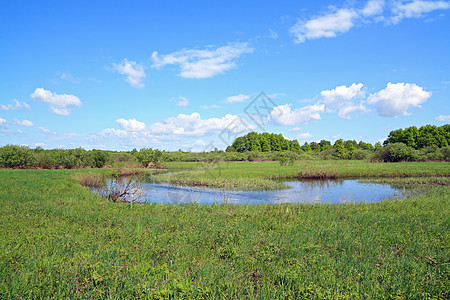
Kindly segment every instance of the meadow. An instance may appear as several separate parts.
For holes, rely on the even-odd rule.
[[[0,170],[0,299],[25,298],[80,298],[221,299],[302,299],[450,299],[450,256],[449,163],[376,163],[345,161],[301,161],[292,166],[282,166],[276,162],[235,162],[204,170],[204,164],[167,163],[170,172],[188,169],[198,180],[212,183],[244,181],[243,187],[255,180],[267,181],[271,178],[299,178],[304,174],[321,174],[330,169],[338,177],[363,177],[420,190],[422,196],[411,199],[362,204],[328,205],[291,204],[275,205],[178,205],[114,203],[93,193],[78,183],[77,178],[86,174],[111,174],[109,169],[53,170]]]

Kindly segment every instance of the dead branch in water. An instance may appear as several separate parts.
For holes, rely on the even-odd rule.
[[[100,195],[113,201],[114,202],[145,202],[145,197],[146,191],[145,189],[137,177],[133,176],[128,177],[114,178],[102,187],[100,191]]]

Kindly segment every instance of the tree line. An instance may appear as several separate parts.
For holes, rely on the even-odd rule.
[[[407,161],[450,161],[450,124],[439,127],[428,125],[419,128],[413,127],[391,131],[388,137],[383,143],[372,144],[361,141],[337,139],[333,144],[325,139],[318,142],[304,143],[301,147],[297,140],[288,140],[281,134],[251,132],[236,139],[225,151],[219,150],[198,153],[194,152],[175,151],[167,152],[163,150],[148,148],[123,152],[96,150],[87,151],[81,148],[45,150],[39,147],[32,149],[25,146],[11,145],[0,147],[0,167],[13,168],[41,168],[50,169],[63,168],[67,169],[92,167],[98,168],[106,166],[120,166],[125,164],[146,167],[158,166],[165,162],[195,162],[274,160],[279,160],[283,164],[297,160],[318,159],[362,159],[388,162]]]

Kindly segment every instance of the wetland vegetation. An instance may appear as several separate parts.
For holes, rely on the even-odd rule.
[[[0,298],[151,298],[158,299],[181,298],[350,298],[426,298],[445,299],[449,297],[449,170],[448,163],[414,163],[394,164],[340,161],[331,163],[340,176],[373,175],[379,173],[420,177],[391,178],[382,177],[375,180],[421,189],[421,196],[412,199],[355,204],[328,205],[293,204],[271,205],[179,205],[114,203],[93,193],[74,179],[86,174],[112,175],[110,169],[42,170],[0,170],[0,225],[1,229]],[[283,167],[275,162],[235,162],[222,170],[212,170],[224,178],[236,177],[236,169],[246,169],[241,178],[250,181],[256,178],[285,178],[298,175],[306,166],[312,170],[327,169],[331,161],[311,161]],[[189,169],[197,173],[203,165],[194,163],[168,163],[169,170]]]
[[[127,152],[87,151],[82,149],[62,150],[42,150],[10,145],[0,148],[0,162],[19,169],[0,169],[0,299],[28,298],[225,299],[235,298],[242,299],[446,299],[450,298],[450,169],[445,144],[431,148],[416,148],[396,140],[376,150],[353,149],[368,152],[372,158],[364,160],[338,158],[339,153],[349,153],[352,143],[337,145],[322,151],[289,150],[276,152],[232,152],[214,151],[206,153],[167,152],[149,149]],[[286,187],[283,179],[337,179],[354,178],[414,190],[416,197],[371,203],[319,204],[289,204],[237,205],[221,202],[211,205],[187,204],[181,205],[114,201],[91,192],[90,187],[103,185],[105,178],[152,173],[155,180],[161,183],[235,190],[272,190]],[[441,161],[385,163],[375,157],[410,157],[411,153],[438,157]],[[245,159],[224,159],[231,156]],[[323,160],[327,155],[334,158]]]

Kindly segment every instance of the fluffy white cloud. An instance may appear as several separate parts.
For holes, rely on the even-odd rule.
[[[363,8],[349,7],[337,9],[332,6],[330,12],[304,20],[299,20],[295,25],[290,28],[290,32],[294,37],[294,43],[302,43],[307,40],[323,38],[331,38],[347,32],[357,25],[370,23],[372,21],[384,21],[388,24],[397,24],[405,18],[419,18],[435,10],[442,10],[450,8],[450,1],[408,0],[397,0],[393,1],[377,0],[368,0]],[[390,15],[383,12],[390,11]]]
[[[316,121],[321,119],[320,112],[322,112],[326,109],[324,104],[316,104],[308,106],[303,107],[298,109],[292,110],[288,104],[275,107],[270,114],[269,117],[275,124],[282,125],[287,125],[306,124],[311,122]]]
[[[44,143],[36,143],[35,146],[39,147],[43,147],[47,145]]]
[[[356,84],[354,83],[348,87],[344,85],[336,87],[335,89],[322,91],[321,94],[323,101],[326,105],[329,105],[337,103],[346,102],[356,97],[364,97],[363,84],[361,83]]]
[[[59,95],[48,90],[42,88],[38,88],[30,95],[32,99],[37,101],[49,104],[52,112],[58,115],[66,116],[70,115],[71,111],[71,107],[76,106],[78,107],[82,105],[82,103],[79,98],[73,95],[69,95],[65,94]]]
[[[30,109],[30,105],[25,102],[20,102],[16,99],[14,99],[11,101],[15,104],[0,105],[0,108],[3,110],[7,111],[9,110],[14,111],[18,110],[22,108]]]
[[[394,117],[401,114],[408,115],[408,109],[414,107],[420,107],[420,105],[428,100],[432,93],[426,91],[421,87],[417,86],[416,84],[404,83],[395,83],[397,84],[388,83],[386,88],[374,94],[371,94],[368,98],[368,104],[374,104],[379,115],[387,117]]]
[[[297,140],[303,140],[311,138],[313,136],[308,132],[300,134],[297,136]]]
[[[239,95],[227,97],[225,101],[227,103],[236,103],[243,102],[249,99],[250,97],[250,96],[242,94],[239,94]]]
[[[358,16],[357,12],[352,9],[340,9],[335,12],[321,16],[315,17],[307,21],[299,20],[295,25],[290,28],[290,32],[295,36],[295,43],[303,43],[307,39],[329,38],[334,37],[338,34],[348,32],[355,24],[355,20]]]
[[[434,119],[437,121],[444,122],[450,122],[450,115],[440,115]]]
[[[135,118],[127,120],[126,119],[120,118],[121,119],[117,119],[116,122],[124,131],[134,131],[132,132],[140,131],[144,131],[148,128],[147,127],[145,124],[145,123],[136,120]]]
[[[113,67],[119,74],[123,75],[127,76],[126,77],[125,81],[129,83],[132,86],[136,88],[142,88],[145,86],[142,81],[146,76],[143,65],[139,64],[134,61],[129,61],[125,58],[123,62],[119,63],[120,64],[113,63]]]
[[[319,103],[324,103],[326,106],[326,110],[330,112],[338,110],[338,117],[345,119],[350,119],[349,114],[355,111],[359,110],[364,112],[368,111],[365,106],[361,103],[356,103],[356,98],[363,98],[365,94],[362,83],[354,83],[348,87],[344,85],[336,87],[335,89],[321,91],[321,95],[322,99]]]
[[[156,134],[186,136],[200,136],[208,134],[216,133],[227,128],[232,124],[238,125],[239,128],[233,128],[236,130],[238,129],[242,131],[254,129],[254,127],[246,126],[246,122],[234,122],[241,119],[235,115],[228,114],[221,118],[202,119],[199,113],[195,112],[189,115],[180,114],[176,117],[171,117],[161,122],[154,123],[150,127],[150,131],[154,134]]]
[[[394,15],[391,19],[392,23],[395,24],[399,23],[402,19],[407,18],[420,18],[425,14],[435,10],[444,9],[450,9],[450,2],[446,1],[432,1],[414,0],[405,4],[400,1],[395,2],[394,7],[391,9]]]
[[[20,126],[29,127],[33,127],[34,125],[31,121],[27,120],[23,120],[23,121],[16,120],[16,124]]]
[[[49,129],[43,127],[39,127],[39,128],[43,133],[52,135],[56,135],[56,132],[52,131]]]
[[[4,128],[8,128],[8,125],[6,120],[2,118],[0,118],[0,127]]]
[[[361,12],[363,16],[368,17],[378,15],[382,13],[384,8],[385,2],[384,0],[369,0]]]
[[[180,96],[178,97],[174,97],[169,99],[169,101],[175,101],[177,102],[176,105],[181,107],[185,107],[189,105],[189,101],[186,97]]]
[[[227,46],[217,47],[210,46],[203,50],[191,49],[185,49],[165,55],[159,55],[156,51],[152,53],[153,68],[159,69],[166,65],[177,65],[181,68],[180,76],[186,78],[209,78],[224,73],[229,70],[237,67],[236,59],[246,53],[252,53],[254,49],[249,47],[247,43],[229,43]]]
[[[116,136],[120,138],[125,138],[127,137],[129,132],[128,132],[124,130],[116,129],[112,128],[109,128],[105,129],[99,134],[104,137],[112,136]]]

